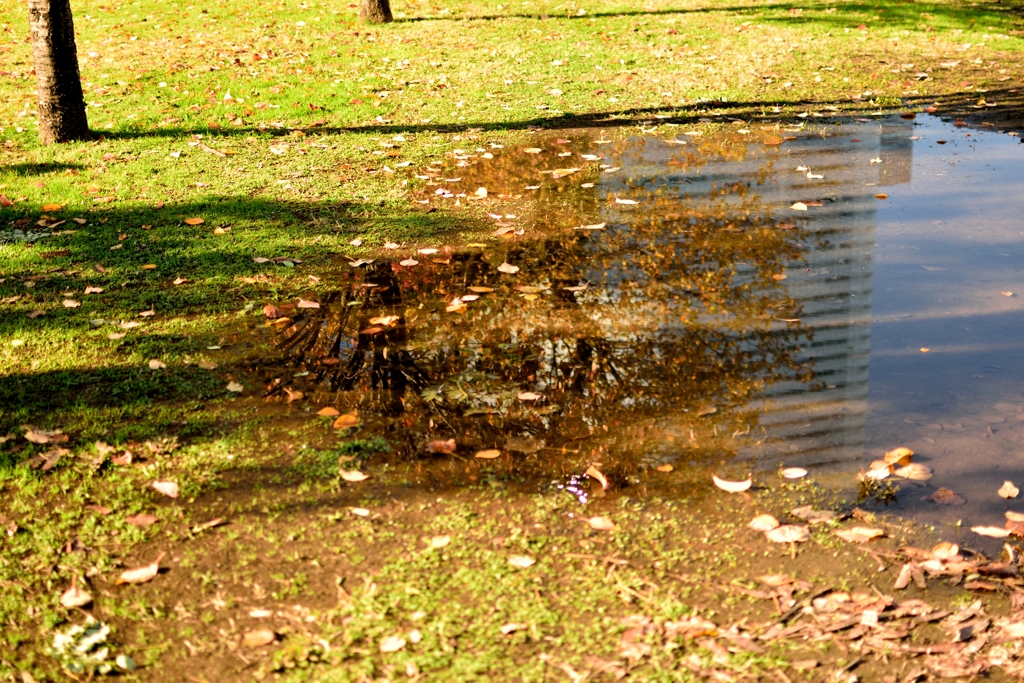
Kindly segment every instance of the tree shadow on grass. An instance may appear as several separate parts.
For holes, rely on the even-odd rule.
[[[855,99],[847,98],[799,100],[781,97],[747,101],[730,101],[714,98],[688,105],[635,108],[584,113],[567,112],[557,116],[541,116],[515,121],[481,121],[453,123],[371,123],[347,126],[313,125],[279,129],[254,127],[214,128],[204,125],[187,128],[165,128],[104,133],[110,139],[130,139],[154,137],[178,137],[199,134],[215,137],[249,136],[258,134],[284,136],[294,129],[301,129],[311,134],[336,135],[356,133],[378,135],[437,133],[493,133],[529,130],[561,130],[578,128],[615,129],[636,126],[643,123],[656,124],[694,125],[707,118],[714,120],[736,119],[770,124],[792,122],[796,113],[819,110],[824,104],[838,109],[827,111],[823,122],[893,108],[890,102],[881,103],[872,99]],[[1003,86],[980,93],[974,90],[935,95],[904,95],[900,99],[911,109],[935,104],[939,115],[968,117],[972,121],[994,121],[1017,127],[1024,125],[1024,89]],[[981,96],[993,106],[978,106],[977,101]],[[894,79],[911,78],[914,74],[893,74]]]
[[[3,165],[2,169],[3,173],[16,177],[24,177],[41,175],[63,171],[79,171],[86,168],[84,164],[56,162],[47,162],[45,163],[20,163]]]

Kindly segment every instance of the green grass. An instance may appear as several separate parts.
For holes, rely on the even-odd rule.
[[[941,113],[999,126],[1020,126],[1024,16],[1019,3],[893,2],[695,3],[402,3],[391,26],[360,26],[353,7],[327,3],[75,3],[79,56],[94,141],[43,148],[37,143],[32,66],[23,4],[0,0],[0,193],[14,204],[0,209],[0,438],[0,519],[17,530],[0,544],[0,675],[61,676],[45,650],[55,631],[81,618],[56,602],[73,575],[94,586],[98,615],[115,626],[113,638],[147,668],[139,676],[156,681],[200,658],[210,681],[281,669],[290,679],[346,680],[402,674],[410,664],[433,680],[540,678],[559,663],[585,669],[587,655],[611,657],[625,617],[640,610],[657,620],[722,610],[733,620],[747,608],[742,597],[705,594],[678,577],[708,568],[725,583],[752,569],[751,544],[735,526],[748,511],[724,507],[721,516],[695,517],[685,504],[624,502],[614,513],[623,530],[606,539],[566,522],[569,500],[535,493],[516,474],[457,459],[381,469],[382,484],[340,488],[335,476],[339,454],[373,461],[399,443],[360,435],[339,443],[323,421],[261,400],[250,331],[263,305],[323,295],[342,257],[372,257],[388,240],[418,247],[487,240],[481,207],[470,205],[430,211],[410,200],[414,170],[462,149],[524,143],[532,130],[598,126],[614,137],[652,120],[712,131],[734,118],[771,125],[820,111],[845,115],[937,105]],[[288,621],[279,649],[248,667],[235,653],[239,636],[249,626],[255,584],[281,604],[308,603],[316,622]],[[64,431],[69,451],[49,473],[17,465],[54,447],[22,440],[23,425]],[[641,672],[645,680],[687,680],[680,658],[713,656],[693,643],[657,652]],[[163,549],[173,570],[143,587],[113,587],[121,569],[149,562]],[[381,637],[410,631],[413,612],[423,611],[421,644],[386,657],[376,649]],[[8,241],[14,230],[30,230],[45,213],[67,233],[30,242]],[[601,561],[556,559],[567,552],[626,555],[640,564],[611,572]],[[785,650],[723,663],[726,668],[760,671],[778,667]],[[145,459],[127,467],[102,460],[97,440]],[[180,481],[183,497],[171,502],[147,487],[162,476]],[[504,560],[513,551],[543,558],[529,571],[513,571]],[[145,442],[175,435],[181,446],[168,453],[148,451]],[[152,528],[133,527],[124,517],[143,511],[161,518]],[[229,526],[193,533],[193,527],[218,515],[232,520]],[[706,495],[685,474],[673,496]],[[475,477],[483,492],[452,493],[463,475]],[[865,566],[846,556],[836,572],[867,576]],[[451,534],[451,546],[427,551],[424,538]],[[495,631],[510,620],[529,624],[506,637]],[[276,257],[300,259],[295,267],[253,260]],[[820,538],[818,562],[837,550]],[[768,564],[784,569],[784,557],[768,549]],[[243,397],[225,391],[230,380],[246,386]],[[369,520],[351,516],[350,506],[373,510]]]

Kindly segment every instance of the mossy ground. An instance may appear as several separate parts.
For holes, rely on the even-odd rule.
[[[786,507],[793,491],[739,501],[710,495],[696,483],[706,472],[680,473],[670,496],[629,489],[585,512],[610,515],[620,531],[595,532],[578,523],[582,508],[563,492],[545,491],[507,471],[458,461],[381,467],[368,486],[340,485],[329,474],[341,447],[364,460],[386,448],[377,442],[346,446],[310,416],[224,391],[245,369],[213,348],[245,344],[245,329],[264,304],[324,290],[317,278],[341,256],[368,256],[385,243],[455,245],[481,238],[479,207],[428,211],[409,200],[410,170],[462,147],[521,143],[530,129],[596,126],[628,132],[647,121],[713,130],[727,121],[792,122],[811,112],[839,116],[935,107],[979,125],[1020,126],[1024,16],[1018,3],[874,2],[559,4],[411,3],[395,7],[397,23],[377,28],[356,24],[354,7],[311,2],[189,5],[153,1],[75,4],[79,54],[95,141],[42,148],[36,141],[34,81],[23,6],[0,0],[4,18],[0,88],[0,234],[66,219],[64,235],[0,244],[0,436],[0,515],[12,531],[0,544],[1,673],[62,678],[46,649],[56,630],[83,617],[56,602],[74,575],[90,584],[97,616],[114,625],[117,645],[146,666],[136,675],[149,680],[228,680],[270,670],[265,657],[239,648],[240,634],[263,623],[248,613],[266,607],[282,639],[276,660],[303,659],[324,638],[327,661],[308,670],[310,679],[365,680],[419,672],[433,680],[537,680],[587,666],[585,655],[611,659],[630,613],[665,620],[696,612],[713,619],[767,618],[721,586],[771,571],[798,573],[820,585],[866,586],[874,563],[820,534],[795,563],[743,527],[758,506]],[[68,453],[48,472],[17,464],[54,447],[24,441],[25,424],[68,434]],[[800,653],[781,645],[759,657],[737,656],[721,665],[741,673],[777,669]],[[112,586],[121,568],[150,561],[163,550],[169,570],[145,586]],[[678,651],[644,662],[643,680],[686,678]],[[417,628],[424,640],[391,656],[377,652],[378,639]],[[98,465],[97,440],[136,454],[134,467]],[[146,483],[172,474],[183,486],[179,500],[161,499]],[[509,554],[531,554],[539,563],[524,571],[507,566]],[[161,518],[154,527],[133,526],[124,517],[143,511]],[[194,534],[191,528],[220,515],[230,523]],[[818,656],[838,669],[846,659],[834,650]],[[430,550],[424,539],[448,535],[450,545]],[[509,621],[528,625],[506,637],[498,629]],[[717,506],[711,515],[694,512],[697,500]],[[253,258],[301,259],[295,267]]]

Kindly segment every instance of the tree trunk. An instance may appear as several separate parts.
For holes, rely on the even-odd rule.
[[[79,71],[72,15],[69,0],[28,0],[29,18],[35,70],[37,77],[39,128],[40,141],[44,144],[90,139],[85,105]]]
[[[360,4],[359,19],[367,23],[387,23],[393,21],[389,0],[360,0]]]

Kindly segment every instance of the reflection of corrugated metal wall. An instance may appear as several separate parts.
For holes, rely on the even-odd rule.
[[[792,144],[789,156],[826,177],[813,185],[819,198],[833,200],[807,211],[808,226],[812,234],[804,266],[789,269],[787,282],[791,296],[803,303],[802,323],[813,330],[813,338],[806,344],[802,356],[814,364],[815,385],[781,384],[770,388],[762,404],[760,441],[741,450],[742,455],[759,458],[762,465],[820,465],[861,459],[865,442],[872,301],[872,259],[879,186],[910,182],[912,164],[911,123],[888,124],[883,132],[863,127],[853,135],[805,139]],[[808,184],[798,175],[778,174],[770,193],[777,195],[781,206],[808,194]],[[870,163],[880,157],[882,163]]]

